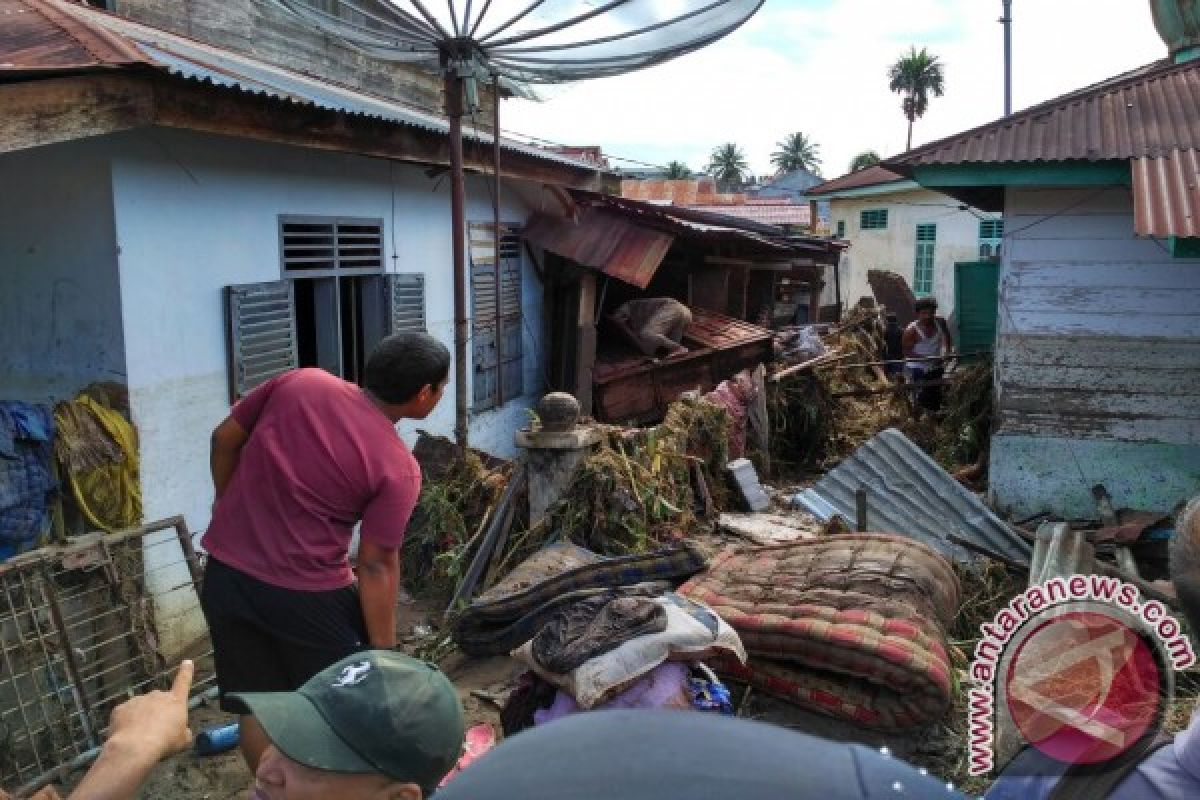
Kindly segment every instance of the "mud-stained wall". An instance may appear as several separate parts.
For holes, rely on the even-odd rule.
[[[124,381],[125,366],[108,160],[105,151],[93,142],[79,142],[0,155],[0,285],[0,399],[45,402],[67,399],[86,384],[96,380]]]
[[[991,457],[991,482],[1000,504],[1024,514],[1048,510],[1073,516],[1094,516],[1090,486],[1103,482],[1118,505],[1167,510],[1200,487],[1200,260],[1173,259],[1164,242],[1134,237],[1131,190],[1120,187],[1060,190],[1010,190],[1007,198],[1005,255],[1002,267],[997,358],[998,415]]]

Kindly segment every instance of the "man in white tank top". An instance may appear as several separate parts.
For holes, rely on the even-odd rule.
[[[944,357],[953,350],[953,341],[945,320],[937,315],[937,300],[931,297],[924,297],[917,300],[914,307],[918,319],[908,325],[902,336],[902,345],[905,358],[905,378],[910,383],[928,383],[941,381],[944,376]],[[923,386],[915,391],[914,413],[919,416],[922,410],[937,411],[941,408],[942,395],[941,386]]]

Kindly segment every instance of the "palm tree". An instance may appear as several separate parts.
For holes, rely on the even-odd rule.
[[[692,174],[691,170],[683,162],[672,160],[666,165],[665,178],[669,180],[678,180],[690,178]]]
[[[872,166],[877,165],[881,162],[881,158],[877,152],[873,150],[868,150],[862,152],[855,156],[850,165],[849,171],[854,172]]]
[[[930,94],[939,97],[944,95],[944,71],[938,57],[929,53],[924,47],[918,52],[914,45],[890,67],[888,73],[890,90],[903,96],[902,110],[909,123],[908,130],[907,149],[911,149],[913,123],[927,111]]]
[[[706,171],[714,177],[721,191],[729,191],[741,185],[749,168],[743,152],[739,146],[731,141],[715,148],[712,152]]]
[[[784,141],[777,143],[778,150],[771,156],[771,161],[780,174],[794,171],[800,169],[806,169],[814,173],[818,171],[821,161],[819,154],[819,145],[812,141],[803,132],[796,132],[789,135]]]

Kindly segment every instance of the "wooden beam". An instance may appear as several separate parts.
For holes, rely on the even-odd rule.
[[[100,75],[84,75],[0,84],[0,152],[13,152],[40,146],[76,140],[130,129],[150,124],[153,118],[153,92],[144,79],[136,76],[111,73]]]
[[[579,304],[577,322],[577,351],[575,356],[576,374],[574,378],[575,389],[574,393],[584,415],[592,415],[593,397],[593,383],[597,344],[597,327],[596,312],[597,290],[597,275],[590,271],[580,277]]]
[[[449,165],[449,139],[445,134],[367,117],[356,117],[320,108],[250,95],[241,91],[154,76],[155,124],[313,149],[347,152],[426,165]],[[594,191],[602,185],[599,174],[593,170],[562,165],[509,150],[503,152],[501,172],[503,177]],[[464,147],[464,163],[467,170],[487,174],[493,169],[485,149],[469,144]]]

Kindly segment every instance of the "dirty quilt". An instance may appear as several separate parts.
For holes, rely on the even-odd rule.
[[[776,546],[729,549],[715,558],[709,570],[686,583],[679,592],[708,605],[738,632],[751,658],[748,666],[727,672],[770,693],[811,709],[882,729],[900,727],[938,718],[952,701],[952,673],[945,632],[959,607],[960,585],[951,565],[931,548],[908,538],[886,534],[849,534]]]

